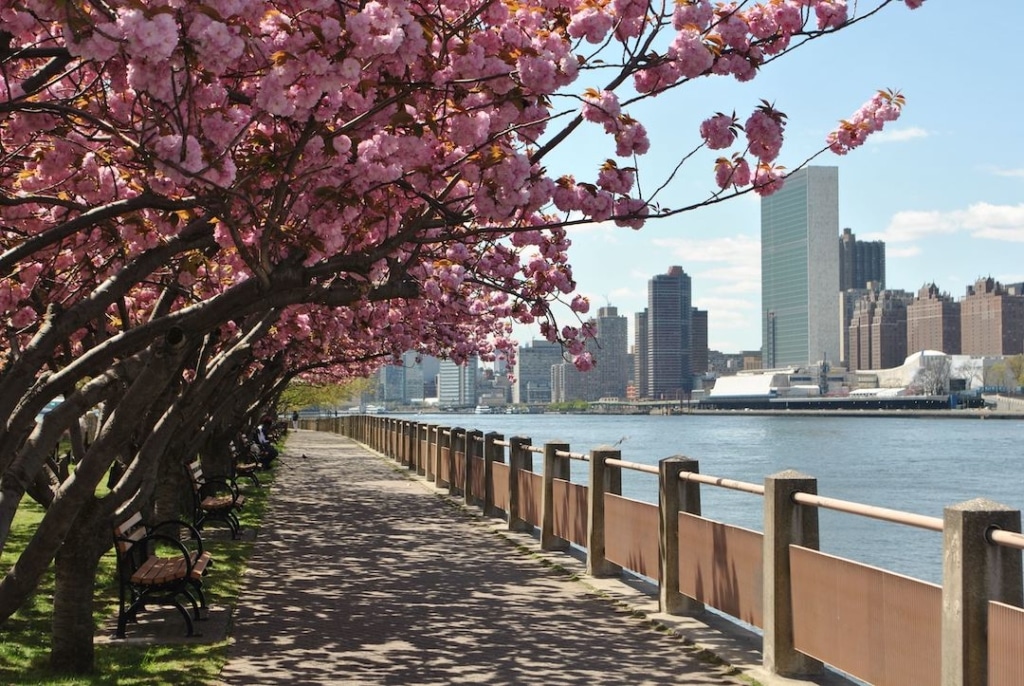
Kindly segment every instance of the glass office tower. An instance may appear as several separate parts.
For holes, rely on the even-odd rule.
[[[671,266],[667,273],[656,276],[648,282],[647,354],[648,394],[652,399],[686,399],[694,388],[691,357],[691,330],[692,320],[691,291],[691,279],[680,266]]]
[[[833,364],[839,360],[839,252],[836,247],[839,231],[838,206],[838,167],[807,167],[788,177],[781,191],[761,199],[762,313],[762,354],[764,368],[811,365],[823,360]]]

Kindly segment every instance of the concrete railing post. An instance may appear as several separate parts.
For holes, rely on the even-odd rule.
[[[405,466],[407,460],[406,443],[408,424],[408,420],[396,420],[394,427],[394,441],[395,449],[393,458],[400,466]]]
[[[439,425],[437,435],[437,458],[435,466],[434,481],[435,486],[440,488],[444,482],[444,472],[449,464],[451,437],[450,430],[446,427]]]
[[[396,458],[403,467],[408,466],[409,460],[408,443],[409,445],[409,433],[411,422],[408,420],[403,420],[398,424],[397,440],[397,453]]]
[[[464,449],[465,428],[455,427],[450,430],[448,438],[448,457],[447,462],[448,468],[447,487],[449,495],[459,495],[460,485],[458,481],[457,466],[457,453]]]
[[[402,435],[402,465],[407,468],[413,468],[414,429],[415,423],[410,420],[406,420],[404,424]]]
[[[510,531],[528,531],[532,530],[532,525],[521,517],[522,507],[519,479],[521,471],[532,471],[532,456],[528,450],[530,439],[525,437],[512,437],[510,441],[509,470],[509,502],[508,527]]]
[[[420,470],[421,436],[422,426],[420,422],[412,422],[410,434],[410,471],[419,474]]]
[[[503,447],[496,444],[503,439],[503,435],[494,432],[490,432],[484,435],[483,449],[484,465],[484,472],[483,476],[484,486],[483,503],[482,507],[484,516],[493,516],[495,509],[494,503],[495,499],[493,477],[493,463],[504,461]]]
[[[476,504],[480,502],[482,494],[474,493],[474,481],[473,477],[476,464],[477,458],[482,456],[483,445],[482,441],[483,431],[475,429],[467,432],[465,436],[466,443],[465,448],[465,459],[466,463],[465,476],[463,488],[464,497],[466,504]]]
[[[983,498],[944,508],[943,536],[944,540],[942,641],[942,686],[985,686],[988,682],[988,601],[993,600],[1020,607],[1022,603],[1022,551],[993,544],[988,539],[989,530],[1000,529],[1019,533],[1021,529],[1021,512]]]
[[[555,513],[554,490],[555,479],[570,481],[570,457],[557,454],[561,452],[566,454],[569,450],[569,443],[547,442],[544,446],[544,455],[541,508],[540,546],[542,550],[566,550],[569,546],[569,541],[554,534]]]
[[[683,456],[672,456],[659,461],[659,558],[660,564],[659,603],[660,611],[669,614],[696,614],[704,611],[704,604],[679,592],[679,512],[701,515],[700,486],[697,482],[685,481],[679,478],[682,472],[699,472],[699,461]]]
[[[610,459],[621,459],[621,451],[605,446],[590,451],[590,469],[588,491],[588,515],[586,571],[588,575],[595,577],[613,577],[621,575],[621,566],[606,560],[606,536],[605,493],[621,493],[621,483],[615,484],[614,479],[621,476],[621,470],[608,469],[606,462]]]
[[[389,436],[388,440],[389,448],[389,452],[388,456],[393,460],[401,464],[401,447],[402,427],[403,421],[398,419],[390,419],[387,424]]]
[[[818,674],[823,670],[823,663],[796,650],[794,645],[792,587],[789,545],[796,544],[815,550],[819,549],[818,508],[799,506],[792,497],[795,492],[817,494],[817,482],[815,478],[793,471],[785,471],[765,478],[764,505],[763,594],[764,633],[763,638],[763,664],[769,673],[785,676],[796,676]]]
[[[438,429],[437,425],[428,425],[426,428],[427,441],[426,452],[424,456],[424,476],[427,481],[433,482],[435,478],[438,450],[437,444],[438,440]]]

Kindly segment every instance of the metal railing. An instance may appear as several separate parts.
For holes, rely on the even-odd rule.
[[[1020,511],[984,501],[949,506],[939,518],[818,495],[815,478],[789,472],[767,476],[763,485],[699,473],[693,460],[669,457],[653,465],[622,460],[620,450],[601,448],[584,453],[571,451],[566,443],[537,444],[529,439],[425,425],[395,418],[351,416],[330,426],[409,466],[452,493],[483,505],[485,514],[506,517],[510,529],[538,529],[542,548],[559,549],[573,541],[586,548],[588,573],[604,576],[627,569],[650,576],[658,583],[660,608],[667,613],[692,612],[707,604],[762,629],[766,669],[785,676],[814,670],[824,662],[865,680],[878,666],[857,659],[886,663],[885,683],[932,683],[966,683],[1012,684],[1024,682],[1024,644],[994,640],[998,634],[1024,636],[1024,584],[1022,580]],[[820,508],[943,534],[944,584],[940,587],[818,553],[817,512]],[[707,519],[700,510],[699,488],[703,485],[762,496],[765,532],[742,530]],[[659,504],[630,502],[620,496],[623,470],[658,476]],[[876,618],[873,626],[857,626],[860,637],[845,631],[836,643],[823,639],[859,615]],[[589,485],[571,484],[568,464],[571,460],[589,464]],[[899,633],[876,645],[871,637],[884,627],[898,627]],[[533,470],[533,455],[545,456],[540,473]],[[880,605],[867,613],[861,606],[867,600]]]

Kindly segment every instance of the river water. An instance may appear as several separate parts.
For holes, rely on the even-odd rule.
[[[649,416],[601,415],[465,415],[441,414],[409,417],[426,423],[503,433],[504,437],[525,436],[535,445],[555,441],[569,443],[571,452],[585,453],[598,446],[614,446],[622,451],[622,460],[653,465],[666,456],[683,455],[697,460],[703,474],[761,484],[767,475],[791,468],[817,478],[819,495],[941,518],[945,506],[981,497],[1018,509],[1024,508],[1024,420],[865,417],[712,415]],[[942,534],[823,509],[820,513],[821,550],[930,582],[941,583]],[[704,517],[761,531],[763,523],[761,497],[704,485],[700,488]],[[656,476],[630,471],[623,478],[624,496],[657,503]],[[573,482],[586,484],[586,463],[573,461]],[[542,468],[540,456],[535,457],[535,472]]]

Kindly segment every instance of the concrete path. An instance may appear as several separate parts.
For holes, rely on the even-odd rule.
[[[263,527],[259,530],[243,596],[228,629],[233,642],[221,678],[224,684],[536,684],[540,685],[647,684],[749,684],[731,668],[706,660],[707,654],[671,631],[656,629],[651,621],[591,583],[574,579],[564,571],[572,568],[573,557],[557,553],[565,568],[552,568],[517,535],[504,535],[497,520],[482,518],[475,510],[459,507],[423,480],[344,437],[311,431],[293,431],[289,436]]]

